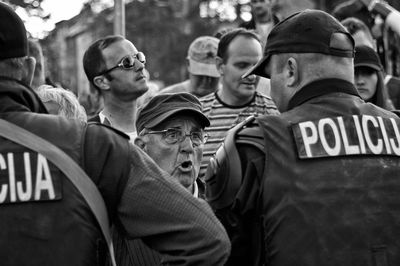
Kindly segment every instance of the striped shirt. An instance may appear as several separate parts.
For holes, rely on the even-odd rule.
[[[210,121],[210,126],[205,129],[209,136],[207,141],[204,146],[203,153],[203,158],[200,170],[199,177],[203,179],[209,160],[214,154],[223,141],[228,130],[244,120],[249,116],[254,115],[254,116],[266,114],[270,114],[275,115],[279,114],[276,105],[270,97],[256,91],[256,92],[252,101],[244,106],[239,106],[237,107],[228,105],[222,102],[222,100],[218,97],[217,92],[209,94],[199,99],[201,100],[203,111]]]

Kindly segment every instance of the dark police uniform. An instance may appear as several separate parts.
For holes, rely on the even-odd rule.
[[[225,226],[232,241],[232,251],[228,265],[393,265],[400,265],[400,120],[392,113],[362,100],[352,84],[339,79],[328,79],[310,83],[299,91],[290,101],[288,111],[278,116],[263,116],[256,119],[257,123],[250,124],[235,135],[236,147],[241,163],[237,162],[230,147],[222,147],[216,157],[217,163],[212,163],[208,170],[207,191],[210,203]],[[229,178],[217,170],[217,166],[238,169],[242,174],[238,181],[224,182]],[[249,139],[252,134],[257,145],[249,145]],[[260,138],[264,139],[264,152],[259,148]],[[228,139],[224,146],[234,143]],[[229,189],[223,184],[232,184]]]
[[[129,139],[104,126],[84,123],[48,114],[45,108],[33,90],[14,80],[0,77],[0,118],[4,119],[26,129],[58,146],[82,167],[99,189],[105,201],[111,221],[124,231],[128,238],[143,237],[144,241],[155,249],[167,253],[173,253],[176,257],[164,257],[173,263],[182,264],[198,263],[212,259],[212,264],[224,261],[229,249],[223,230],[205,202],[199,202],[174,180],[163,172],[140,149],[129,144]],[[0,265],[104,265],[107,248],[100,229],[91,210],[75,187],[53,164],[42,155],[1,137],[0,139]],[[192,225],[194,219],[198,224]],[[177,203],[176,208],[172,203]]]

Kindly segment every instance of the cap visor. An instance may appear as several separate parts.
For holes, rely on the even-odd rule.
[[[200,75],[214,77],[219,78],[220,76],[215,64],[211,64],[201,63],[195,61],[191,59],[189,59],[190,63],[189,68],[189,72],[194,75]]]
[[[243,79],[253,74],[264,77],[269,78],[270,78],[268,74],[264,72],[265,68],[266,63],[267,64],[269,57],[270,56],[267,56],[258,61],[256,65],[255,65],[251,68],[244,74],[242,76]]]
[[[200,124],[202,127],[206,127],[210,126],[210,122],[208,118],[201,112],[195,109],[187,108],[183,108],[179,109],[178,107],[178,109],[163,113],[163,114],[158,116],[151,121],[150,120],[147,124],[146,122],[146,128],[152,128],[156,126],[167,119],[169,117],[174,115],[178,113],[190,114],[190,116],[196,116],[199,120]]]
[[[368,67],[373,69],[377,71],[381,71],[383,69],[378,66],[373,64],[365,63],[358,63],[353,66],[355,67]]]

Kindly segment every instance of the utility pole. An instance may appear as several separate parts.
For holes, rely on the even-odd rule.
[[[124,0],[114,0],[114,34],[116,35],[120,35],[125,37],[125,5]]]

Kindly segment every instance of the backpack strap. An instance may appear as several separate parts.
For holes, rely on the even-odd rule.
[[[112,266],[116,266],[109,223],[106,206],[102,197],[96,186],[90,178],[86,174],[77,163],[58,147],[44,139],[14,124],[0,118],[0,136],[33,150],[43,155],[56,166],[60,169],[79,191],[91,209],[99,224],[106,241],[110,254]]]
[[[262,133],[258,128],[258,125],[254,116],[250,116],[228,131],[224,141],[210,160],[207,169],[205,176],[206,188],[206,197],[208,202],[214,210],[225,208],[232,205],[241,186],[243,177],[240,156],[236,144],[245,144],[250,145],[258,149],[264,153],[264,139]]]

